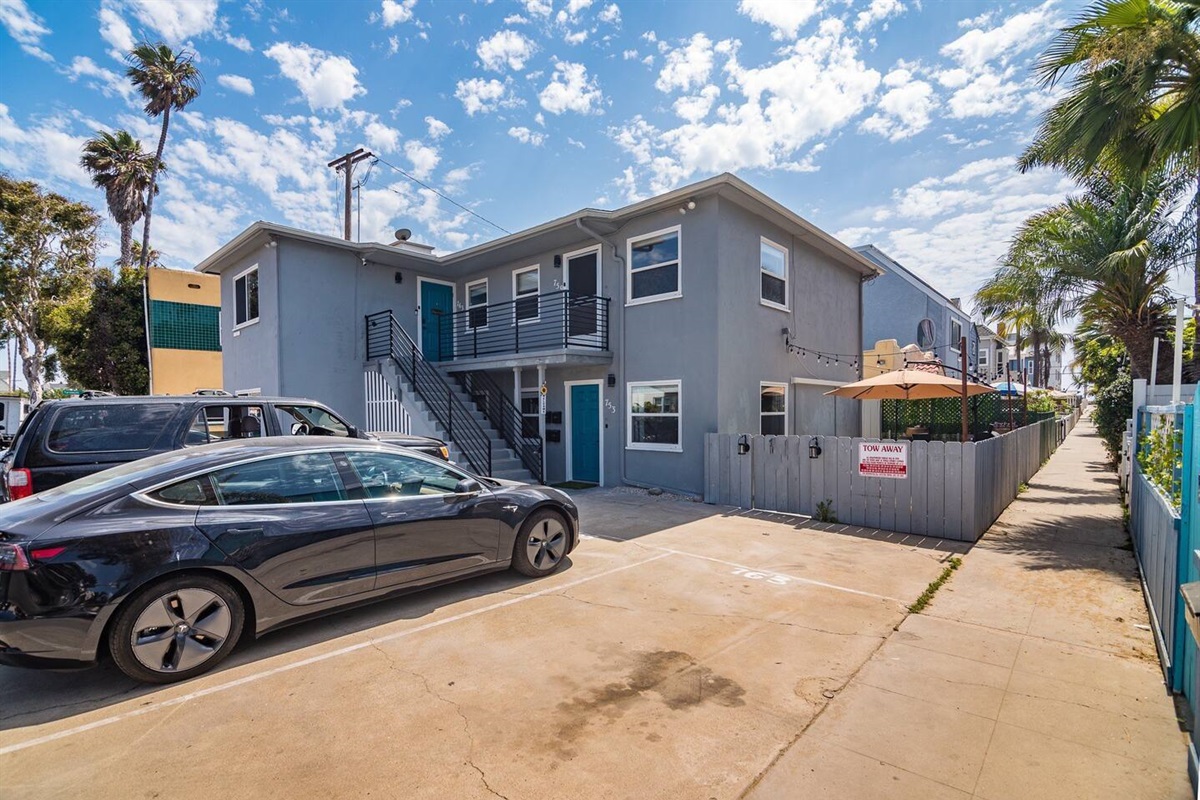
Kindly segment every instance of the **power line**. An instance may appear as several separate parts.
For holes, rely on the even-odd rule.
[[[507,234],[512,232],[508,230],[449,197],[441,192],[379,156],[375,156],[376,160],[393,169],[411,181],[432,192],[443,199],[487,224]]]

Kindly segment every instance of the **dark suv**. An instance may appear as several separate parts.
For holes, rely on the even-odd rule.
[[[299,398],[208,396],[159,396],[151,397],[100,397],[44,401],[30,411],[0,463],[0,502],[19,499],[104,469],[155,454],[223,440],[284,435],[319,435],[373,439],[377,436],[359,431],[321,403]],[[438,439],[384,433],[388,441],[447,460],[447,446]]]

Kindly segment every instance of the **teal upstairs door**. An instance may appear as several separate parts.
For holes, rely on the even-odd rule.
[[[600,483],[600,429],[599,425],[600,389],[598,384],[576,384],[570,386],[571,438],[571,480],[590,483]]]
[[[422,355],[429,361],[449,360],[452,356],[453,344],[451,316],[454,304],[454,290],[452,286],[421,279],[420,284],[420,309],[421,345]],[[441,339],[439,343],[439,317],[443,318]]]

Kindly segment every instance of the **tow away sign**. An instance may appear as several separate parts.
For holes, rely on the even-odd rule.
[[[902,479],[907,478],[907,461],[908,443],[875,443],[861,442],[859,446],[858,473],[860,477],[869,477]]]

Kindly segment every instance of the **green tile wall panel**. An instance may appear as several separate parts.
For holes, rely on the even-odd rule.
[[[150,308],[151,346],[157,348],[209,351],[221,351],[219,324],[220,307],[168,301],[151,300]]]

